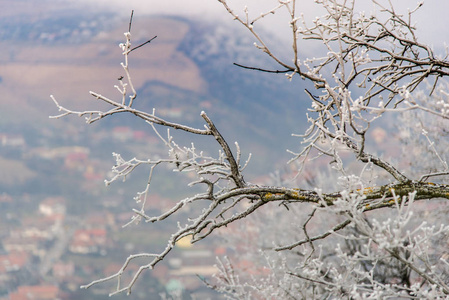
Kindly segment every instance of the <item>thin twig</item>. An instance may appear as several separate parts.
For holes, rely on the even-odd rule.
[[[236,63],[232,63],[235,65],[242,68],[247,69],[258,71],[270,73],[277,73],[275,74],[283,73],[287,73],[292,71],[294,70],[271,70],[254,67],[251,67],[243,65]]]
[[[128,51],[128,53],[129,53],[149,43],[156,38],[158,37],[156,36],[154,36],[154,37],[143,43],[138,46],[135,47]]]

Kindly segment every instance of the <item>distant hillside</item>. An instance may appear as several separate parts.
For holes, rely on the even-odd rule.
[[[285,78],[285,74],[273,74],[244,69],[232,64],[237,63],[252,67],[257,67],[275,70],[280,68],[267,55],[253,46],[254,38],[241,25],[229,28],[219,23],[213,24],[189,20],[190,29],[178,48],[195,62],[201,71],[202,76],[208,81],[208,93],[214,98],[219,99],[218,123],[226,128],[232,136],[240,141],[248,139],[254,148],[248,150],[261,156],[261,163],[266,163],[267,155],[274,159],[278,158],[287,159],[286,148],[296,147],[298,141],[294,140],[291,136],[293,132],[297,133],[302,131],[306,125],[299,122],[298,114],[305,113],[309,103],[306,98],[300,81],[290,82]],[[290,45],[285,45],[287,49],[282,49],[282,43],[276,41],[276,37],[272,36],[272,44],[281,45],[279,49],[272,49],[284,56]]]
[[[264,54],[254,48],[252,38],[241,28],[226,28],[220,24],[211,24],[196,20],[151,16],[139,16],[134,19],[132,34],[135,46],[157,34],[157,39],[150,44],[132,53],[130,63],[133,79],[139,95],[135,103],[139,108],[150,111],[155,107],[157,112],[169,119],[203,127],[200,110],[205,110],[212,118],[230,143],[238,140],[246,153],[253,152],[256,169],[267,167],[267,157],[284,162],[288,157],[284,149],[296,147],[297,143],[290,135],[301,131],[305,124],[300,124],[296,115],[307,107],[301,87],[287,81],[284,75],[270,74],[242,69],[232,64],[235,62],[257,67],[276,68]],[[48,96],[52,93],[62,104],[75,109],[93,109],[105,106],[97,102],[87,93],[91,90],[113,97],[120,98],[113,87],[123,72],[119,64],[122,59],[117,45],[128,25],[128,20],[118,19],[108,14],[102,15],[72,13],[61,12],[50,16],[44,13],[42,21],[20,19],[20,24],[15,24],[13,17],[6,17],[2,24],[6,26],[0,33],[3,39],[0,43],[3,49],[11,49],[0,60],[0,89],[3,99],[13,99],[14,102],[0,101],[0,108],[5,115],[0,123],[0,129],[17,126],[25,128],[30,124],[38,124],[42,128],[57,128],[70,121],[80,125],[80,120],[72,117],[63,121],[48,120],[48,116],[58,113]],[[96,125],[100,128],[126,124],[147,129],[147,124],[135,120],[130,116],[121,115],[103,121]],[[12,40],[16,46],[12,48],[7,46]]]

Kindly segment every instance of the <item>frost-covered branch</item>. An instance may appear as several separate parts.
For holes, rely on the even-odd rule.
[[[262,46],[258,47],[290,73],[289,77],[296,74],[315,83],[315,87],[322,92],[320,96],[314,96],[311,92],[307,91],[313,102],[311,111],[316,117],[309,116],[310,130],[304,136],[305,149],[296,155],[296,160],[308,154],[312,148],[316,148],[316,140],[327,139],[330,143],[339,142],[354,152],[359,160],[365,163],[372,162],[392,175],[396,180],[403,181],[409,180],[388,161],[365,152],[365,134],[371,123],[388,111],[400,111],[404,109],[419,108],[446,117],[440,113],[431,110],[423,104],[411,106],[407,101],[410,95],[423,80],[431,78],[435,81],[449,74],[449,60],[437,58],[430,47],[418,41],[412,21],[413,15],[422,4],[409,12],[405,17],[395,11],[392,6],[388,7],[377,1],[372,1],[377,11],[370,15],[354,12],[355,1],[315,1],[327,11],[327,15],[314,20],[310,27],[301,13],[301,7],[296,5],[296,0],[290,1],[280,1],[276,8],[252,20],[248,19],[248,8],[245,8],[245,18],[241,17],[229,7],[225,1],[220,1],[231,15],[251,32]],[[286,9],[291,17],[289,21],[293,34],[292,48],[294,59],[294,65],[281,61],[272,50],[268,49],[262,38],[255,29],[255,23],[281,9]],[[320,58],[306,58],[297,43],[301,40],[321,40],[328,51],[327,55]],[[359,90],[363,95],[354,99],[350,90]]]
[[[211,234],[265,211],[273,215],[278,211],[272,207],[282,207],[282,215],[264,219],[258,226],[265,230],[261,236],[266,237],[276,228],[271,245],[262,245],[258,249],[276,250],[273,255],[264,253],[270,272],[265,279],[249,278],[247,285],[235,274],[230,259],[220,263],[220,275],[216,277],[222,286],[209,285],[221,292],[241,298],[251,298],[251,293],[278,299],[293,298],[296,292],[303,298],[347,297],[356,299],[406,296],[410,298],[449,295],[448,280],[444,275],[447,267],[438,268],[434,257],[446,261],[442,251],[436,252],[433,258],[427,255],[436,240],[449,236],[449,226],[442,224],[438,230],[423,221],[416,225],[412,220],[413,208],[418,200],[449,199],[449,186],[443,182],[425,182],[428,178],[446,177],[449,173],[445,157],[429,135],[424,134],[426,151],[437,163],[438,167],[416,173],[406,171],[402,164],[368,151],[372,145],[369,134],[372,127],[384,115],[418,112],[447,120],[449,105],[446,98],[433,103],[433,98],[415,97],[418,88],[426,79],[432,81],[431,94],[443,94],[437,87],[437,80],[448,75],[449,61],[436,57],[432,49],[418,41],[411,21],[416,8],[405,17],[376,0],[371,1],[377,10],[370,15],[355,12],[355,1],[320,0],[314,1],[325,9],[326,15],[308,24],[295,0],[279,1],[274,8],[252,19],[246,7],[241,18],[224,0],[219,0],[229,14],[246,28],[255,38],[256,46],[283,68],[278,72],[254,66],[242,66],[258,71],[286,74],[291,81],[297,75],[313,84],[316,90],[305,90],[311,105],[305,117],[311,126],[301,135],[303,148],[293,154],[293,161],[299,161],[301,170],[306,170],[311,156],[326,157],[339,177],[339,182],[326,178],[317,183],[317,188],[308,187],[302,182],[296,186],[260,184],[251,184],[244,179],[244,170],[250,159],[243,163],[238,142],[234,151],[205,111],[199,114],[205,122],[204,129],[176,123],[158,116],[155,107],[151,113],[132,108],[137,96],[128,64],[130,53],[155,39],[133,48],[131,44],[131,20],[124,42],[120,45],[124,59],[122,65],[127,78],[119,78],[118,100],[90,91],[95,99],[110,105],[110,110],[73,111],[63,106],[52,96],[52,100],[61,113],[51,118],[60,118],[69,115],[85,117],[88,124],[119,113],[129,113],[146,122],[166,147],[167,157],[126,159],[115,153],[116,164],[112,169],[113,177],[105,182],[109,185],[119,179],[125,180],[136,168],[148,167],[149,174],[146,186],[134,199],[140,206],[126,227],[143,220],[148,223],[158,222],[176,215],[184,208],[200,203],[202,208],[193,212],[168,239],[166,247],[160,253],[142,253],[129,256],[116,273],[83,286],[87,288],[106,281],[117,280],[117,286],[111,295],[123,292],[130,293],[136,281],[144,270],[150,269],[167,257],[181,238],[191,237],[192,243],[208,238]],[[163,165],[181,173],[190,173],[191,183],[201,191],[190,194],[159,215],[153,216],[145,212],[154,170]],[[291,47],[293,62],[284,62],[257,31],[257,24],[282,9],[286,9],[292,34]],[[178,129],[187,134],[199,135],[215,144],[219,150],[214,154],[206,153],[192,144],[184,146],[175,143],[169,129]],[[311,40],[320,42],[326,53],[318,58],[306,58],[302,44]],[[146,260],[128,282],[123,282],[123,274],[135,259]],[[362,165],[360,176],[346,166],[348,152],[352,153],[353,160]],[[362,179],[368,169],[377,175],[369,180]],[[305,216],[299,207],[310,207],[313,212]],[[388,174],[387,179],[378,180],[376,176],[381,172]],[[166,138],[160,132],[160,127],[168,129]],[[334,192],[323,192],[321,186],[329,187]],[[290,225],[292,219],[301,223],[296,227]],[[291,210],[295,213],[292,218],[284,218]],[[393,217],[380,220],[384,215]],[[324,220],[317,226],[319,217]],[[440,124],[436,129],[445,130]],[[423,127],[420,132],[428,133]]]

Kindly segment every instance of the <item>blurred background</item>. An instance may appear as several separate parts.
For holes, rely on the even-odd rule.
[[[204,0],[188,1],[111,1],[27,0],[1,0],[0,5],[0,219],[0,299],[29,299],[24,295],[36,295],[34,299],[106,299],[113,288],[113,282],[81,291],[78,286],[116,272],[130,253],[161,251],[176,228],[176,219],[157,224],[122,227],[132,216],[132,208],[139,207],[132,198],[145,187],[149,169],[138,169],[125,183],[117,182],[106,188],[103,180],[111,177],[110,171],[115,162],[111,152],[121,153],[124,158],[156,158],[166,156],[167,149],[145,122],[126,115],[117,115],[87,126],[84,119],[71,116],[60,119],[48,119],[59,113],[49,95],[54,96],[61,105],[76,110],[108,109],[88,94],[93,91],[118,100],[121,96],[113,87],[124,73],[120,65],[122,57],[118,44],[124,41],[123,33],[128,30],[129,17],[133,8],[132,41],[135,46],[157,35],[155,40],[130,54],[130,71],[137,91],[136,108],[150,112],[155,108],[158,114],[168,120],[202,128],[203,124],[200,112],[204,110],[231,144],[238,140],[244,157],[252,153],[253,157],[247,170],[247,181],[266,183],[277,169],[289,174],[295,169],[286,163],[291,157],[285,149],[298,150],[300,143],[290,134],[303,132],[307,125],[302,118],[309,104],[303,90],[306,84],[299,80],[289,82],[283,74],[276,75],[241,69],[232,63],[276,70],[277,66],[253,46],[254,38],[230,17],[218,1]],[[215,257],[230,250],[220,242],[197,243],[193,248],[188,240],[179,245],[169,260],[139,280],[130,299],[160,299],[164,295],[181,291],[184,299],[216,297],[196,276],[207,278],[213,274]],[[175,175],[170,168],[160,167],[156,172],[147,209],[148,214],[158,214],[193,191],[186,187],[191,178]],[[418,16],[418,27],[424,41],[442,49],[448,34],[441,15],[447,11],[447,3],[428,1]],[[290,49],[288,23],[281,12],[262,23],[258,30],[281,58],[288,58]],[[236,1],[228,3],[242,15],[245,2],[254,16],[275,7],[277,1]],[[218,150],[211,139],[197,138],[184,133],[172,132],[178,144],[190,146],[192,140],[202,149],[213,154]],[[322,12],[310,1],[305,1],[302,8],[311,20]],[[304,56],[314,53],[314,48],[304,48]],[[186,217],[190,213],[186,210],[179,217]]]

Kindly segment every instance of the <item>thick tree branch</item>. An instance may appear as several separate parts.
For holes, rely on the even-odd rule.
[[[240,171],[240,167],[237,163],[227,143],[205,112],[201,112],[201,115],[206,122],[208,126],[210,131],[217,141],[225,153],[227,159],[230,164],[231,171],[232,175],[231,176],[234,182],[237,187],[241,188],[245,186],[245,182],[242,175]]]

